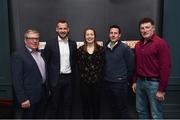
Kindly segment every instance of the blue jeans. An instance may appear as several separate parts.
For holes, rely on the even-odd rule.
[[[147,119],[152,117],[154,119],[163,119],[162,105],[162,101],[157,100],[156,97],[156,93],[158,89],[159,85],[159,82],[143,80],[142,79],[138,79],[136,83],[136,109],[138,113],[138,117],[141,119]],[[150,105],[150,108],[147,106]],[[149,112],[150,109],[150,114]]]

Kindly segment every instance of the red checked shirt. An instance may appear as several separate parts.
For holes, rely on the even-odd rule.
[[[164,92],[167,86],[169,78],[170,72],[171,63],[170,62],[170,52],[168,44],[162,39],[155,34],[154,34],[148,42],[144,44],[143,41],[144,43],[143,39],[135,45],[135,53],[136,67],[135,72],[133,78],[133,82],[136,82],[138,75],[146,77],[159,77],[160,79],[159,91]]]

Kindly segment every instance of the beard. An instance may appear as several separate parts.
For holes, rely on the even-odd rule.
[[[64,39],[68,37],[68,33],[63,32],[59,34],[58,34],[61,39]]]

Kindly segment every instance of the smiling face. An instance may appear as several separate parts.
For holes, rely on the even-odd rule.
[[[141,36],[145,39],[147,39],[151,38],[151,37],[154,33],[155,32],[155,28],[154,25],[153,25],[149,22],[145,23],[143,23],[141,24],[139,29],[140,29]]]
[[[87,44],[91,44],[95,42],[95,31],[91,29],[87,29],[85,32],[85,39]]]
[[[109,39],[113,42],[115,42],[119,40],[121,35],[118,28],[111,28],[109,32]]]
[[[25,41],[25,45],[29,48],[33,50],[37,50],[39,45],[39,36],[40,38],[39,33],[31,31],[27,33],[26,32],[24,43]]]
[[[60,22],[57,24],[56,31],[61,39],[66,39],[68,35],[69,31],[69,28],[67,23],[65,22],[60,23],[62,22]]]

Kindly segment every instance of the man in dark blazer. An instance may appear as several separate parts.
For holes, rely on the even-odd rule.
[[[48,119],[49,118],[71,118],[72,110],[72,80],[75,80],[75,76],[76,62],[77,46],[76,43],[68,38],[69,28],[67,21],[61,20],[59,20],[56,27],[57,37],[47,42],[45,48],[44,53],[49,67],[48,71],[49,75],[49,80],[51,92],[51,95],[49,107],[49,112],[47,112]]]
[[[46,64],[41,54],[38,50],[39,42],[39,32],[35,30],[30,29],[25,32],[24,39],[25,46],[23,50],[18,52],[14,53],[12,57],[12,70],[13,90],[15,99],[16,107],[21,110],[22,114],[22,118],[44,118],[45,108],[48,95],[48,85],[47,81]]]

